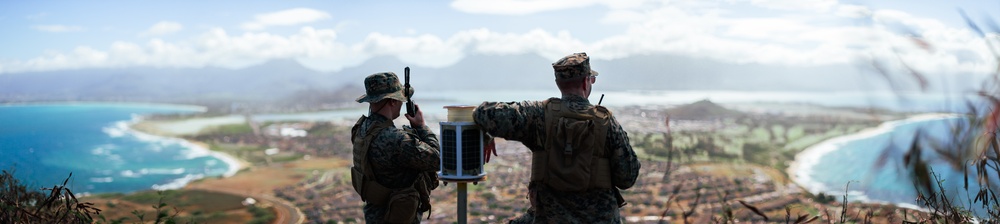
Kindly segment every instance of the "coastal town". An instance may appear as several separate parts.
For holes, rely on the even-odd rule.
[[[825,222],[848,220],[884,223],[919,220],[927,216],[924,212],[885,204],[844,203],[840,195],[813,195],[791,180],[786,169],[794,165],[795,154],[823,140],[873,127],[886,120],[897,119],[906,115],[845,108],[827,108],[811,105],[761,105],[741,104],[723,106],[706,100],[678,106],[635,106],[615,108],[617,118],[629,133],[630,140],[642,163],[641,174],[635,186],[622,192],[628,204],[620,211],[628,223],[712,223],[732,221],[759,222],[817,220]],[[349,170],[351,154],[349,135],[352,122],[345,119],[319,122],[250,122],[218,126],[184,138],[243,160],[247,165],[233,177],[198,181],[179,191],[225,189],[237,196],[256,199],[271,198],[270,209],[278,220],[300,215],[303,223],[363,223],[362,202],[350,185]],[[530,152],[518,142],[497,139],[498,155],[485,165],[487,179],[469,185],[468,220],[475,223],[497,223],[524,213],[529,204],[526,198],[530,161]],[[424,216],[427,223],[453,223],[458,216],[455,183],[445,183],[432,192],[432,211]],[[143,131],[156,132],[155,128],[140,123],[134,126]],[[294,206],[292,211],[282,211],[276,203]],[[429,120],[444,119],[432,116]]]

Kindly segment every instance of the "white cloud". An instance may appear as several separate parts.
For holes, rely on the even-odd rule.
[[[690,7],[682,4],[667,4],[654,8],[644,8],[612,10],[602,21],[610,23],[625,23],[629,28],[624,33],[586,44],[595,58],[618,58],[634,55],[664,53],[711,59],[739,63],[756,63],[801,66],[847,63],[854,63],[860,60],[884,60],[901,58],[908,64],[925,72],[978,72],[989,71],[989,54],[983,39],[964,29],[949,27],[937,20],[919,17],[897,11],[886,10],[872,11],[865,7],[849,5],[836,5],[834,1],[819,1],[821,6],[807,6],[788,1],[753,1],[756,6],[778,9],[796,9],[821,13],[805,16],[796,14],[768,17],[728,17],[724,10],[711,13],[711,8]],[[868,17],[871,21],[872,26],[859,26],[844,23],[843,17],[856,19]],[[914,35],[938,50],[928,52],[915,43]],[[962,56],[956,56],[954,52],[961,52]]]
[[[63,32],[75,32],[82,31],[85,29],[82,27],[78,26],[56,25],[35,25],[37,26],[32,26],[33,29],[46,32],[60,33]]]
[[[557,10],[584,7],[600,3],[598,0],[453,0],[450,5],[454,9],[464,12],[469,13],[512,15],[520,15]]]
[[[513,15],[521,15],[551,11],[585,7],[595,5],[603,5],[612,9],[633,8],[637,8],[651,2],[657,2],[661,0],[453,0],[450,5],[452,8],[465,13],[484,14]]]
[[[305,27],[297,33],[286,36],[253,32],[232,35],[221,29],[213,29],[192,40],[183,42],[168,42],[158,39],[151,40],[144,44],[119,41],[114,43],[106,50],[98,50],[88,47],[83,47],[69,53],[52,53],[22,62],[4,62],[3,72],[41,71],[101,67],[145,66],[162,67],[196,67],[213,66],[237,68],[276,58],[296,58],[315,69],[327,71],[332,71],[359,64],[372,57],[385,55],[398,57],[405,62],[423,66],[440,67],[454,64],[468,53],[505,54],[536,53],[544,56],[557,58],[568,52],[583,48],[586,44],[573,38],[568,32],[551,33],[538,29],[522,34],[493,32],[486,29],[465,30],[445,39],[431,35],[409,36],[394,36],[378,33],[372,33],[358,43],[348,44],[337,41],[337,35],[334,30]]]
[[[871,16],[872,10],[866,6],[856,5],[839,5],[836,10],[835,15],[843,17],[852,18],[862,18]]]
[[[805,10],[822,12],[826,12],[835,8],[838,4],[838,0],[749,0],[753,5],[765,8],[787,10]]]
[[[256,15],[253,21],[244,23],[240,26],[246,30],[261,30],[269,26],[284,26],[301,24],[332,18],[329,14],[325,12],[313,9],[305,8],[295,8],[286,10]]]
[[[170,21],[162,21],[153,25],[153,26],[139,34],[141,36],[157,36],[169,34],[177,32],[183,29],[183,25],[179,23]]]
[[[952,74],[958,72],[988,72],[996,68],[988,46],[983,38],[967,29],[949,27],[941,22],[936,20],[917,17],[903,12],[891,10],[877,10],[872,13],[872,19],[875,23],[874,27],[875,31],[871,37],[868,50],[873,56],[873,60],[877,60],[888,65],[890,69],[901,69],[904,64],[909,67],[925,73],[935,73]]]
[[[504,33],[485,28],[458,30],[448,37],[407,31],[405,35],[396,36],[378,32],[368,34],[359,41],[350,43],[340,40],[336,29],[301,28],[297,33],[286,35],[258,32],[231,33],[219,28],[212,29],[194,38],[173,42],[156,39],[143,43],[115,42],[106,49],[82,47],[68,53],[53,53],[25,61],[0,61],[0,73],[97,67],[145,66],[164,67],[195,67],[214,66],[237,68],[276,58],[294,58],[312,68],[325,71],[334,71],[359,64],[370,58],[378,56],[395,56],[407,63],[422,66],[441,67],[453,64],[470,54],[538,54],[553,61],[569,53],[585,51],[596,59],[614,59],[638,55],[659,54],[682,55],[734,63],[757,63],[775,65],[806,66],[851,63],[874,60],[895,60],[928,72],[973,72],[990,71],[992,63],[984,40],[965,29],[949,27],[939,21],[890,10],[874,10],[854,5],[835,5],[814,8],[810,10],[828,10],[812,17],[796,14],[779,17],[731,17],[724,7],[727,2],[681,1],[661,3],[607,4],[611,10],[601,20],[609,25],[624,26],[624,31],[594,40],[585,41],[566,30],[546,30],[538,28],[518,33]],[[859,26],[843,23],[844,19],[869,19],[871,26]],[[800,7],[784,1],[760,1],[754,4],[768,4],[772,7],[786,3]],[[914,40],[914,36],[929,44],[930,49],[922,49]],[[297,24],[292,22],[272,22],[268,24]]]

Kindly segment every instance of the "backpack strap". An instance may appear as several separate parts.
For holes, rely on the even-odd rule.
[[[383,129],[387,128],[392,124],[389,122],[381,122],[377,123],[366,132],[364,136],[357,135],[361,125],[369,118],[362,116],[352,129],[352,141],[354,144],[353,151],[354,167],[352,167],[352,184],[361,197],[363,201],[378,205],[382,205],[388,202],[392,189],[386,187],[378,183],[375,179],[375,175],[368,158],[368,154],[371,143]]]

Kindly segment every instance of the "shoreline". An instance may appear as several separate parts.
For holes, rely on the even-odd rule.
[[[132,120],[126,121],[121,121],[125,123],[118,126],[123,126],[125,133],[131,133],[141,138],[165,139],[179,142],[180,145],[192,151],[186,154],[191,158],[196,158],[206,156],[210,156],[221,161],[227,165],[227,169],[222,175],[223,178],[232,177],[242,169],[246,167],[251,167],[250,163],[223,152],[214,151],[209,148],[207,144],[173,136],[159,134],[159,130],[156,130],[155,127],[137,128],[135,126],[144,120],[139,116],[134,116]],[[213,177],[201,172],[200,174],[190,174],[162,185],[155,185],[150,188],[152,190],[158,190],[181,189],[193,182],[208,177]]]
[[[207,117],[198,117],[173,120],[143,120],[133,125],[134,128],[158,135],[175,137],[185,135],[194,135],[209,127],[245,123],[247,118],[245,115],[233,114]],[[342,122],[352,122],[366,112],[359,107],[357,108],[349,108],[311,112],[283,114],[279,113],[267,114],[255,114],[251,115],[251,119],[259,122],[276,121],[319,121]]]
[[[882,123],[875,127],[865,129],[855,133],[834,137],[808,147],[803,151],[798,153],[785,171],[791,181],[811,194],[824,193],[828,195],[839,195],[827,193],[831,191],[828,186],[813,180],[809,175],[813,167],[819,163],[823,156],[841,149],[843,144],[852,141],[869,138],[881,134],[887,133],[899,126],[912,123],[961,117],[961,114],[945,113],[925,113],[911,116],[898,120],[887,121]],[[916,204],[901,202],[892,202],[869,199],[864,191],[856,190],[849,190],[845,193],[858,197],[857,201],[868,204],[892,204],[900,207],[921,210],[925,210]]]

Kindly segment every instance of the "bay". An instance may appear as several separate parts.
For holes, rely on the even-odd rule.
[[[51,187],[68,179],[67,186],[78,194],[115,192],[126,193],[142,190],[180,188],[190,181],[207,177],[233,175],[240,166],[230,157],[216,153],[181,139],[156,136],[135,131],[129,128],[129,124],[148,114],[196,113],[204,111],[202,107],[146,104],[73,103],[61,104],[0,105],[0,165],[5,170],[11,171],[26,185],[36,187]]]

